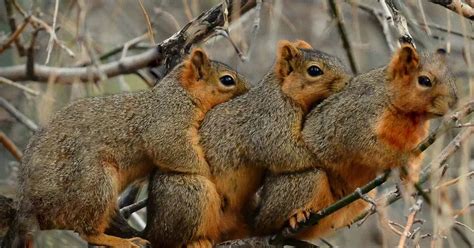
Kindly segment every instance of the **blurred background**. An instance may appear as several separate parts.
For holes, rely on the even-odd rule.
[[[273,63],[277,42],[281,39],[304,39],[315,48],[337,56],[350,68],[351,62],[347,54],[352,54],[352,63],[357,73],[363,73],[374,68],[386,65],[396,44],[397,34],[392,28],[388,28],[380,0],[355,1],[297,0],[264,0],[259,12],[252,10],[230,24],[230,38],[243,55],[239,56],[230,41],[221,36],[214,37],[197,46],[205,47],[213,59],[227,63],[256,83],[269,69]],[[33,61],[44,65],[50,52],[48,66],[65,67],[76,67],[86,64],[99,65],[118,60],[122,57],[141,53],[168,38],[201,13],[220,3],[216,0],[93,0],[63,0],[58,2],[55,33],[66,49],[56,45],[48,49],[50,33],[43,31],[37,32],[36,42],[32,47],[34,54]],[[436,185],[459,177],[451,186],[438,189],[432,196],[441,207],[448,209],[442,215],[425,203],[418,214],[407,245],[411,247],[474,247],[474,241],[474,198],[472,176],[474,169],[472,157],[472,139],[468,138],[456,152],[450,156],[442,178],[430,184]],[[444,47],[449,53],[449,61],[452,69],[457,78],[456,82],[460,99],[459,106],[473,100],[472,63],[473,25],[469,19],[440,5],[420,0],[391,1],[407,20],[408,28],[419,51],[428,52]],[[135,74],[128,74],[93,82],[74,81],[67,83],[26,81],[16,82],[28,90],[0,82],[0,96],[39,126],[46,124],[52,113],[78,98],[147,89],[151,84]],[[321,240],[313,241],[323,247],[392,247],[397,245],[413,203],[409,200],[397,202],[386,208],[379,208],[377,214],[370,217],[360,226],[355,224]],[[15,3],[29,14],[33,14],[53,26],[56,0],[12,1],[0,1],[0,45],[11,35],[10,16],[16,20],[18,26],[26,19],[14,6],[10,14],[6,4]],[[33,132],[0,106],[0,129],[20,150],[24,149]],[[0,194],[15,198],[17,159],[4,147],[0,145]],[[73,232],[49,231],[37,238],[38,247],[87,247]],[[441,151],[462,129],[471,127],[452,128],[437,140],[425,153],[425,165],[439,155]],[[0,53],[0,67],[27,64],[27,56],[21,56],[15,44]],[[331,1],[340,9],[342,24],[351,49],[344,45],[337,19],[331,8]],[[21,41],[27,50],[34,35],[34,28],[30,25],[21,33]],[[397,176],[393,176],[384,186],[380,187],[378,195],[382,195],[400,182]],[[148,14],[153,32],[153,40],[148,33],[148,25],[144,11]],[[147,67],[139,71],[153,80],[153,75]],[[124,44],[132,44],[125,53],[123,48]],[[470,123],[469,116],[462,123]],[[68,49],[75,55],[70,56]],[[143,211],[138,213],[144,218]]]

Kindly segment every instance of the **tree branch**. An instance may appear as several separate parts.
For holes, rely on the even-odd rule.
[[[358,70],[354,54],[351,43],[348,37],[347,31],[345,25],[341,12],[339,5],[337,4],[335,0],[328,0],[332,14],[333,14],[337,21],[337,25],[339,33],[343,43],[344,48],[350,64],[351,69],[354,74],[358,74]]]
[[[21,152],[11,139],[9,139],[1,130],[0,132],[0,143],[14,156],[17,161],[20,161],[22,156],[23,156],[22,152]]]
[[[395,6],[392,0],[378,0],[382,7],[383,13],[386,19],[390,26],[394,27],[397,31],[399,35],[398,41],[401,43],[408,43],[415,47],[414,40],[408,29],[407,23],[406,19]]]
[[[23,124],[32,131],[36,131],[38,128],[38,126],[31,120],[18,110],[5,99],[1,97],[0,98],[0,107],[2,107],[8,112],[16,119]]]
[[[462,16],[471,20],[474,20],[474,8],[471,6],[462,2],[461,0],[430,0],[430,2],[437,4],[446,8]],[[472,1],[468,3],[472,4]]]
[[[56,76],[56,83],[72,83],[77,79],[85,83],[90,80],[99,81],[101,75],[105,75],[110,78],[122,74],[126,74],[134,72],[139,69],[150,66],[157,66],[166,63],[168,70],[178,63],[194,44],[201,42],[214,33],[215,28],[223,25],[224,21],[222,9],[222,4],[216,6],[208,11],[203,13],[194,20],[189,23],[182,29],[171,37],[161,43],[155,48],[146,51],[140,54],[132,56],[110,63],[101,65],[97,68],[91,67],[82,68],[64,67],[52,67],[36,64],[35,63],[32,75],[27,75],[26,65],[19,65],[0,68],[0,76],[7,78],[13,81],[21,81],[33,79],[40,82],[47,82],[51,76]],[[240,5],[232,4],[233,0],[228,0],[229,15],[230,17],[234,6],[238,6],[238,11],[242,14],[246,12],[255,6],[256,0],[244,0],[240,1]]]

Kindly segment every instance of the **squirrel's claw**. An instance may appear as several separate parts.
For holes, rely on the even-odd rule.
[[[292,229],[296,229],[298,227],[298,223],[304,222],[309,218],[310,214],[310,212],[306,210],[300,209],[301,210],[297,210],[295,214],[292,215],[289,219],[289,225]]]
[[[148,241],[139,237],[133,237],[135,238],[126,239],[133,245],[130,247],[134,248],[137,248],[150,247],[151,243]]]

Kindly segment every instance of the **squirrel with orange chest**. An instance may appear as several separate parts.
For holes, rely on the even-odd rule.
[[[416,180],[422,156],[412,152],[427,135],[430,119],[444,115],[457,101],[454,79],[447,66],[445,52],[439,49],[436,53],[419,55],[411,45],[403,45],[393,56],[388,66],[373,70],[354,77],[340,93],[330,96],[308,114],[302,133],[302,138],[320,162],[315,169],[304,172],[268,176],[265,180],[261,196],[261,202],[254,221],[254,227],[257,232],[263,235],[274,233],[288,224],[294,228],[301,222],[305,221],[310,213],[320,210],[367,183],[385,170],[408,165],[408,178]],[[362,200],[357,200],[295,236],[304,239],[312,239],[328,233],[331,229],[349,225],[369,204]]]
[[[203,50],[196,48],[184,62],[177,66],[152,89],[139,92],[102,97],[86,98],[73,103],[56,114],[48,125],[35,134],[28,145],[19,170],[19,197],[16,218],[3,243],[3,247],[23,247],[36,223],[40,229],[67,229],[75,231],[90,244],[118,247],[136,247],[147,242],[139,238],[126,239],[104,234],[111,217],[117,212],[117,197],[126,186],[135,180],[147,176],[153,169],[158,168],[162,171],[193,175],[209,176],[210,172],[199,143],[198,129],[206,113],[215,106],[247,91],[249,86],[247,81],[233,69],[221,63],[210,60]]]
[[[268,169],[277,173],[301,171],[315,164],[313,154],[308,152],[301,138],[302,123],[305,115],[313,105],[343,88],[351,75],[336,57],[312,49],[310,45],[303,41],[281,41],[278,47],[276,63],[268,74],[254,87],[244,94],[218,106],[208,112],[200,128],[201,144],[210,168],[211,174],[209,182],[205,177],[197,175],[185,181],[183,176],[177,173],[157,172],[150,180],[147,210],[147,223],[144,236],[155,247],[182,247],[188,240],[198,238],[200,242],[199,247],[210,247],[219,241],[244,237],[252,233],[246,213],[253,210],[247,206],[261,185],[264,170]],[[199,232],[203,227],[214,228],[216,236],[206,236]],[[188,184],[189,180],[194,180],[195,184]],[[187,209],[185,216],[182,207]]]

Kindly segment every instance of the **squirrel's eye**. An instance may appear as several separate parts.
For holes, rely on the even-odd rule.
[[[432,83],[430,79],[426,76],[419,76],[418,79],[418,84],[424,87],[432,87]]]
[[[219,79],[222,84],[226,86],[230,86],[235,85],[235,80],[231,76],[227,75],[220,77],[220,79]]]
[[[322,69],[317,66],[313,65],[314,66],[310,66],[307,70],[307,72],[310,76],[314,77],[322,75],[323,73]]]

